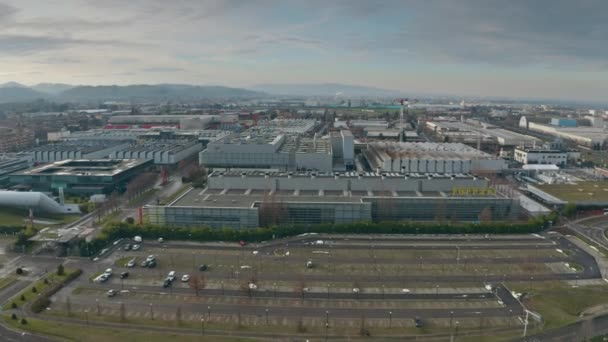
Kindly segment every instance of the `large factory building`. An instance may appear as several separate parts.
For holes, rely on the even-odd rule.
[[[149,206],[144,209],[151,223],[172,227],[191,226],[200,226],[244,228],[283,224],[295,224],[312,225],[322,223],[347,223],[367,221],[421,220],[478,221],[482,212],[493,220],[505,220],[515,218],[519,215],[519,204],[516,200],[498,195],[487,179],[467,174],[440,174],[368,173],[274,172],[252,171],[247,172],[231,171],[220,172],[216,171],[209,176],[207,188],[191,190],[167,206]]]

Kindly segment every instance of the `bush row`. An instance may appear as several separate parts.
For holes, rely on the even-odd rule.
[[[46,309],[51,303],[50,298],[52,296],[60,290],[64,286],[72,281],[82,274],[82,269],[77,269],[72,272],[64,279],[60,282],[52,285],[43,293],[37,298],[33,301],[30,308],[33,313],[39,313]]]
[[[90,242],[80,241],[80,252],[82,256],[93,256],[112,241],[121,238],[131,238],[138,235],[148,239],[154,239],[161,237],[174,240],[209,241],[238,241],[257,242],[313,232],[318,233],[345,234],[487,234],[517,234],[536,233],[546,228],[548,221],[555,220],[554,216],[531,219],[525,222],[492,222],[470,223],[449,223],[437,222],[431,223],[409,222],[365,222],[342,224],[321,224],[310,226],[278,226],[250,229],[217,228],[201,227],[187,227],[175,228],[148,224],[136,225],[124,222],[111,224],[104,228],[101,234]]]

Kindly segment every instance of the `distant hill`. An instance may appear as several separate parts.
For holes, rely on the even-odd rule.
[[[8,83],[0,84],[0,88],[26,88],[28,87],[24,85],[16,82],[6,82]]]
[[[41,93],[26,87],[12,87],[2,85],[4,86],[0,86],[0,103],[17,102],[26,102],[33,101],[39,99],[47,98],[50,96],[47,94]]]
[[[380,97],[386,97],[399,96],[400,92],[386,89],[371,87],[329,83],[325,83],[321,84],[261,84],[249,88],[260,91],[270,94],[279,95],[306,96],[330,96],[359,97],[365,96]]]
[[[245,89],[219,86],[202,86],[180,85],[163,84],[161,85],[140,85],[118,86],[77,86],[63,92],[58,95],[59,99],[72,102],[77,101],[97,101],[118,100],[122,101],[133,100],[185,100],[193,100],[223,98],[243,98],[258,97],[263,95],[262,93]]]
[[[32,89],[39,92],[49,94],[56,95],[61,93],[67,90],[74,88],[74,86],[72,85],[56,83],[42,83],[29,87]]]
[[[105,86],[75,86],[64,84],[41,83],[30,87],[14,82],[0,84],[0,103],[15,102],[27,102],[39,99],[61,102],[93,102],[114,100],[121,101],[191,101],[211,99],[250,98],[264,96],[261,92],[244,89],[219,86],[200,86],[169,84],[151,85]]]

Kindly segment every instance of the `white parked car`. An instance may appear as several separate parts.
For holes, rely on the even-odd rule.
[[[133,239],[135,242],[140,243],[143,241],[141,236],[135,236]]]
[[[174,271],[170,271],[167,277],[168,280],[172,282],[175,280],[176,276],[176,272]]]
[[[181,277],[181,281],[184,282],[188,282],[190,278],[191,277],[187,274],[185,274]]]
[[[136,251],[140,249],[140,245],[138,244],[134,244],[132,247],[132,251]]]
[[[112,273],[113,273],[111,268],[107,268],[104,272],[103,274],[108,276],[108,277],[112,275]]]

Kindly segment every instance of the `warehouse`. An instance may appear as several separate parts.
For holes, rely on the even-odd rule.
[[[577,144],[596,149],[601,149],[608,141],[608,133],[604,128],[596,127],[563,127],[531,122],[524,116],[522,116],[519,123],[520,127],[525,129],[543,134],[549,135],[571,141]]]
[[[305,170],[332,171],[334,167],[334,161],[332,143],[330,139],[318,138],[308,138],[295,134],[284,134],[271,129],[251,129],[241,133],[237,133],[209,143],[206,150],[202,151],[199,156],[199,162],[207,167],[224,168],[246,168],[284,170]],[[347,148],[342,148],[341,170],[345,169],[344,162],[353,163],[354,147],[352,136],[348,136],[348,132],[338,141]]]
[[[174,165],[185,159],[187,159],[198,154],[203,149],[203,145],[198,140],[184,139],[163,139],[159,140],[153,139],[149,139],[111,153],[110,158],[117,159],[152,159],[155,165]]]
[[[524,146],[532,146],[542,141],[534,137],[517,133],[477,120],[470,119],[466,120],[462,119],[461,121],[450,120],[438,121],[430,121],[426,123],[426,128],[436,135],[443,141],[458,142],[476,146],[478,143],[483,148],[487,146],[489,151],[495,146],[505,147]]]
[[[120,140],[77,140],[75,141],[66,141],[58,143],[45,145],[35,148],[31,151],[33,155],[33,161],[36,163],[44,163],[53,162],[71,159],[94,159],[105,158],[116,151],[128,147],[131,143],[130,141]]]
[[[152,166],[152,160],[132,159],[126,160],[104,159],[82,159],[78,160],[66,160],[35,167],[14,173],[10,175],[10,183],[14,185],[27,186],[36,191],[57,192],[61,187],[66,194],[86,195],[99,194],[109,194],[115,191],[120,191],[124,190],[128,181]]]
[[[199,226],[247,228],[280,224],[299,224],[310,225],[322,223],[348,223],[365,221],[410,220],[430,221],[440,219],[459,221],[477,221],[484,210],[492,219],[503,220],[518,217],[520,204],[515,200],[498,195],[487,179],[465,174],[430,174],[372,173],[272,172],[253,171],[247,172],[228,171],[220,172],[215,171],[208,177],[208,188],[191,190],[167,206],[149,206],[144,209],[151,223],[172,226]]]
[[[477,173],[484,172],[497,173],[507,168],[506,160],[499,158],[460,143],[410,143],[388,142],[374,142],[368,144],[368,148],[364,152],[364,156],[372,170],[388,172],[421,173]]]

